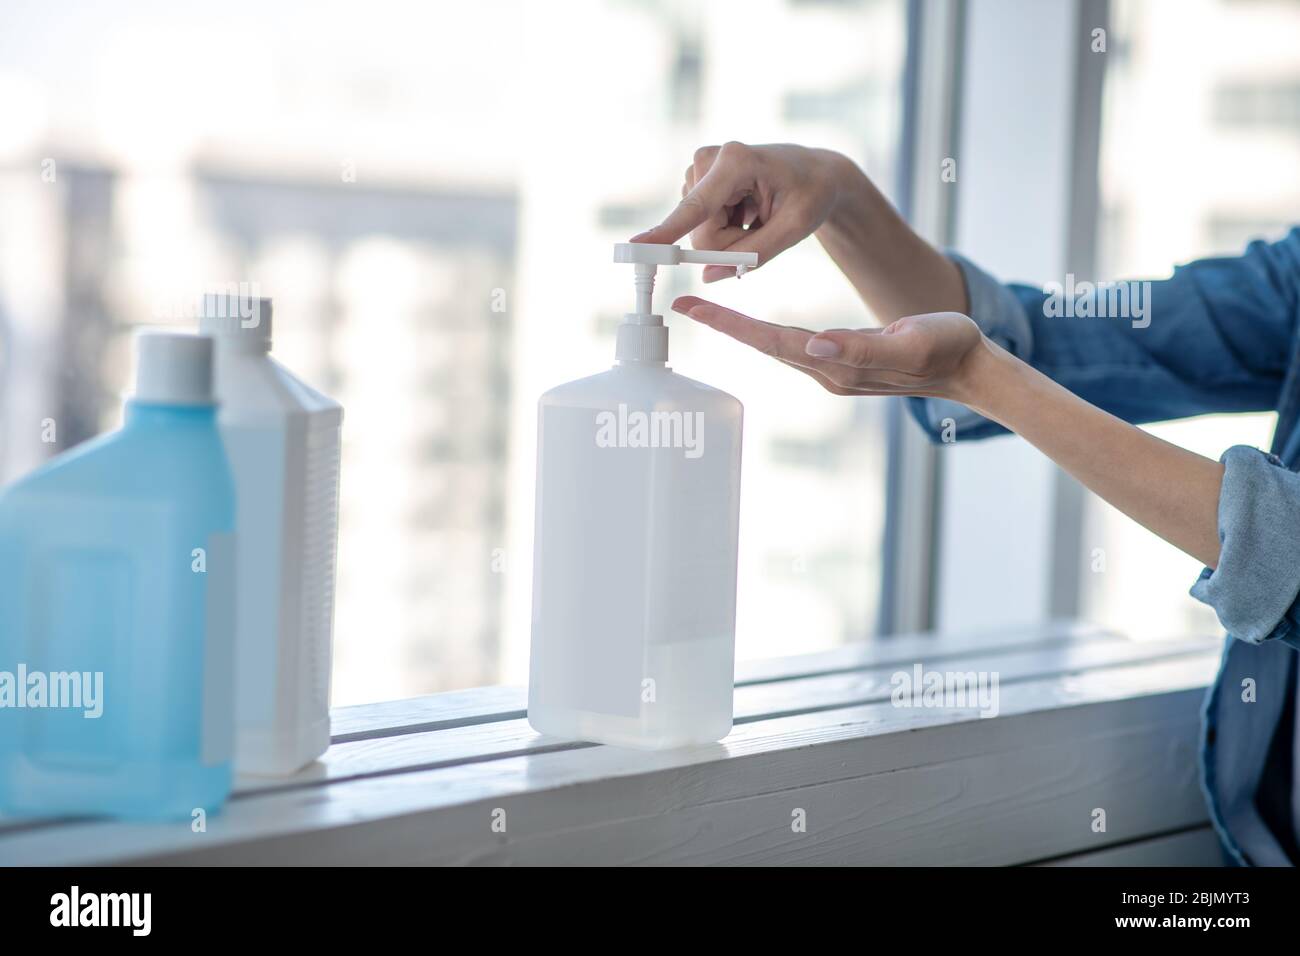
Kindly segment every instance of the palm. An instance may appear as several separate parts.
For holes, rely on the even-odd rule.
[[[946,312],[904,317],[876,333],[881,336],[890,336],[898,348],[888,350],[889,365],[899,365],[898,371],[913,378],[917,387],[942,388],[955,377],[964,361],[982,338],[979,328],[969,317],[958,313]],[[875,369],[861,368],[865,378],[870,378]],[[868,330],[861,334],[874,334]]]
[[[881,329],[837,330],[821,333],[757,320],[693,296],[684,296],[675,301],[672,308],[810,375],[831,392],[843,395],[912,395],[946,397],[950,393],[967,360],[982,340],[981,331],[969,317],[953,311],[904,317]]]

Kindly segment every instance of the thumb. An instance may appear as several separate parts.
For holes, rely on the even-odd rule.
[[[758,227],[744,231],[741,238],[725,247],[727,252],[753,252],[757,254],[759,267],[763,266],[775,256],[801,241],[804,236],[796,225],[787,218],[777,218]],[[703,271],[702,280],[707,283],[734,276],[737,270],[731,266],[708,265]]]

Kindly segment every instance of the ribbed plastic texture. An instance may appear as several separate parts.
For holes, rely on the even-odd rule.
[[[328,711],[331,669],[337,550],[339,493],[341,462],[341,435],[337,424],[327,418],[316,417],[308,427],[304,493],[302,497],[302,545],[300,585],[303,644],[307,659],[302,667],[307,678],[300,721],[310,723]]]
[[[657,315],[643,316],[628,313],[623,324],[618,327],[616,335],[616,359],[620,362],[666,362],[668,355],[669,330],[662,323],[662,317]],[[641,324],[641,320],[656,320],[657,324]]]
[[[218,336],[233,336],[252,349],[269,350],[271,346],[273,323],[273,304],[271,299],[237,295],[208,293],[204,295],[202,314],[200,318],[200,332],[205,335]]]

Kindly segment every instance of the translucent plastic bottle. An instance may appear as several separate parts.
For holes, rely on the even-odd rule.
[[[190,818],[193,810],[218,808],[231,788],[234,488],[216,421],[211,387],[212,341],[200,336],[143,332],[137,339],[137,384],[121,429],[76,447],[0,493],[0,811],[16,814],[104,814],[129,818]]]
[[[662,748],[717,741],[731,729],[742,407],[732,396],[676,373],[667,367],[667,330],[650,305],[656,266],[691,261],[743,266],[756,264],[753,255],[685,251],[671,245],[616,246],[616,261],[636,264],[638,305],[618,331],[616,365],[608,371],[554,388],[540,398],[531,658],[528,714],[531,725],[542,733],[624,746]]]
[[[270,356],[273,321],[270,299],[206,295],[200,330],[216,339],[216,393],[221,406],[219,421],[236,482],[239,527],[236,710],[236,768],[240,773],[291,774],[323,753],[330,742],[329,703],[340,467],[342,407],[298,379]]]

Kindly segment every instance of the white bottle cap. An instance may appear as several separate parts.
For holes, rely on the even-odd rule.
[[[205,336],[169,331],[146,330],[138,333],[136,339],[137,369],[134,401],[153,404],[194,405],[208,405],[213,403],[213,339]]]
[[[662,363],[667,361],[669,329],[663,324],[662,315],[629,313],[624,316],[624,322],[617,328],[615,359],[620,362],[647,362]]]
[[[203,334],[219,337],[225,342],[235,342],[252,350],[269,351],[272,338],[272,299],[238,294],[222,294],[208,293],[203,296],[200,330]]]

